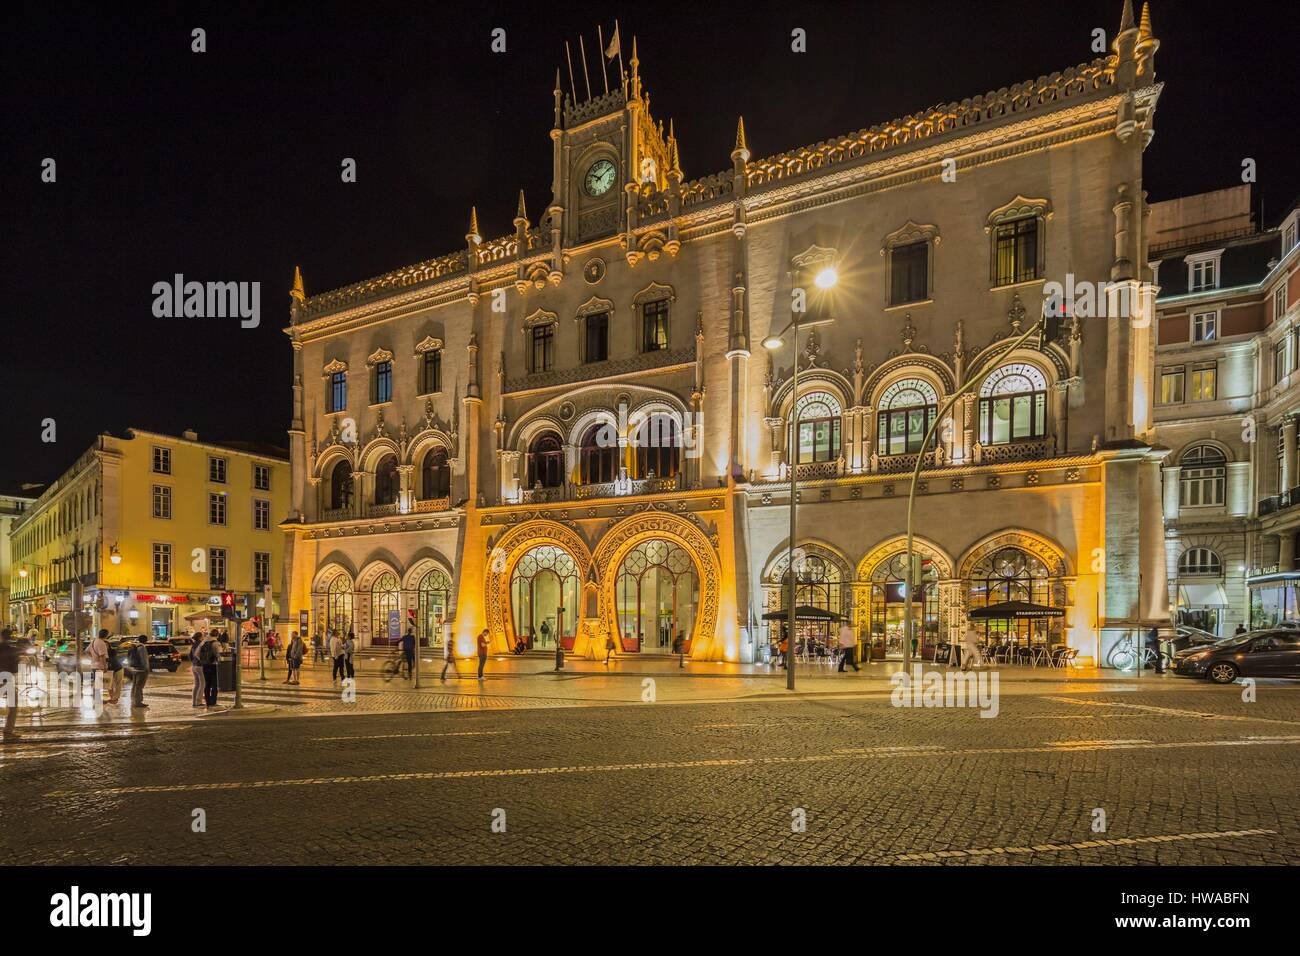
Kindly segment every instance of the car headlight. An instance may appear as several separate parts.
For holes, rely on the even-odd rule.
[[[1195,652],[1189,655],[1187,659],[1198,661],[1208,658],[1212,652],[1208,650],[1204,650]]]

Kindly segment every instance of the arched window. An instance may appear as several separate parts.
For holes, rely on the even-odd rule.
[[[1215,506],[1224,505],[1226,478],[1226,457],[1220,449],[1212,445],[1202,444],[1189,449],[1180,457],[1180,507]]]
[[[537,545],[523,555],[512,572],[510,589],[514,634],[523,638],[529,648],[554,648],[557,639],[573,637],[576,633],[580,588],[577,565],[566,551],[553,545]]]
[[[796,549],[796,607],[809,606],[839,614],[847,614],[845,580],[845,572],[836,562],[820,555],[800,555],[800,549]],[[782,557],[773,567],[768,580],[780,586],[772,590],[768,610],[786,610],[789,590],[788,557]]]
[[[371,645],[392,645],[400,642],[402,631],[400,587],[396,578],[391,572],[383,572],[374,582],[371,593],[372,620],[371,633]]]
[[[980,390],[980,423],[979,440],[982,445],[1003,444],[1042,437],[1046,432],[1046,379],[1039,369],[1027,363],[1003,365],[986,378]]]
[[[1221,559],[1216,552],[1209,548],[1196,547],[1187,549],[1180,557],[1178,563],[1178,571],[1180,575],[1222,575],[1223,571]]]
[[[871,590],[871,604],[869,628],[873,656],[886,659],[901,659],[904,655],[904,642],[906,634],[906,608],[907,594],[906,551],[897,553],[879,562],[870,574]],[[921,651],[938,640],[939,628],[939,609],[938,586],[933,580],[924,580],[914,591],[912,609],[913,635],[917,640],[917,650]]]
[[[343,460],[336,463],[330,474],[330,509],[335,510],[349,509],[352,505],[353,497],[353,474],[350,462]]]
[[[1022,602],[1045,606],[1054,604],[1051,571],[1041,559],[1017,547],[1003,547],[987,555],[973,567],[965,583],[968,595],[968,607],[972,609],[1009,602]],[[986,636],[992,639],[1034,642],[1053,642],[1060,637],[1060,620],[1021,618],[1013,620],[989,620],[981,622]]]
[[[656,539],[642,543],[631,550],[620,565],[615,584],[615,600],[619,632],[625,652],[670,653],[676,637],[691,641],[699,598],[699,584],[693,561],[688,553],[675,542]]]
[[[327,635],[336,631],[344,638],[352,626],[353,596],[350,583],[345,574],[339,573],[331,580],[326,593],[326,627]]]
[[[565,456],[560,436],[553,432],[545,432],[533,438],[527,454],[527,488],[535,488],[539,483],[544,488],[560,487],[563,483],[565,470]]]
[[[423,459],[421,473],[421,482],[422,498],[426,500],[449,498],[451,472],[446,448],[436,445],[426,453]]]
[[[397,499],[399,489],[398,462],[396,456],[388,455],[383,458],[376,469],[374,501],[375,505],[383,505],[394,504]]]
[[[798,463],[828,461],[834,461],[839,457],[842,408],[839,402],[827,392],[812,392],[800,397],[795,406],[798,425]]]
[[[619,447],[616,428],[611,422],[591,426],[585,434],[580,447],[580,482],[585,485],[615,481],[619,476]]]
[[[429,646],[442,642],[442,624],[446,622],[449,608],[451,591],[451,581],[443,571],[435,568],[427,572],[421,579],[417,586],[418,602],[418,638],[422,645]]]
[[[680,465],[680,441],[677,423],[670,414],[658,413],[650,415],[633,432],[634,452],[634,468],[632,478],[643,479],[653,475],[659,478],[676,476]]]
[[[923,380],[907,379],[892,384],[880,398],[877,425],[877,453],[882,456],[918,452],[937,413],[938,396],[933,387]]]

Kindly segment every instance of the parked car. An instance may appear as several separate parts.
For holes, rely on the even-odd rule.
[[[176,645],[170,640],[146,641],[151,670],[165,669],[174,673],[180,665],[183,655]],[[138,639],[124,638],[117,641],[112,649],[126,668],[130,666],[129,655],[136,645]]]
[[[1179,676],[1205,677],[1219,684],[1229,684],[1241,677],[1285,677],[1300,678],[1300,630],[1276,628],[1232,636],[1207,647],[1194,647],[1178,652],[1174,657],[1173,672]]]

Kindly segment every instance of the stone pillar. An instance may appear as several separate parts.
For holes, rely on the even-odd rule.
[[[960,425],[961,459],[962,463],[969,463],[974,455],[975,434],[976,422],[975,412],[977,397],[973,392],[962,396],[959,403]]]
[[[1295,555],[1295,532],[1290,529],[1277,535],[1278,541],[1278,572],[1286,572],[1294,569]]]
[[[1055,436],[1057,454],[1065,454],[1068,447],[1067,429],[1068,421],[1068,394],[1069,386],[1068,381],[1058,381],[1053,385],[1051,397],[1051,411],[1053,426],[1052,430]]]
[[[364,518],[368,505],[369,482],[367,480],[367,472],[355,469],[352,473],[353,483],[353,516],[357,518]]]
[[[770,442],[771,446],[770,456],[769,477],[779,477],[781,472],[782,456],[782,436],[784,421],[777,417],[768,417],[763,420],[765,424],[770,430],[771,438]]]
[[[519,501],[522,481],[520,471],[520,463],[523,456],[518,450],[507,450],[501,452],[501,470],[503,478],[499,494],[509,501]]]
[[[415,506],[416,494],[413,484],[414,465],[406,464],[400,464],[398,468],[399,484],[399,492],[397,502],[398,513],[405,514],[412,512]]]
[[[1284,422],[1282,428],[1282,446],[1283,452],[1281,460],[1280,483],[1279,493],[1287,494],[1296,483],[1297,421],[1293,418],[1287,418]]]

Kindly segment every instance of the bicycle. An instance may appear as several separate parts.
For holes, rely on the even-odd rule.
[[[401,669],[405,659],[402,654],[400,645],[396,645],[391,653],[389,657],[381,666],[381,676],[385,682],[390,682],[394,677],[401,675]]]
[[[1107,657],[1107,666],[1122,671],[1129,671],[1138,666],[1139,656],[1133,635],[1129,635],[1112,647]],[[1172,658],[1162,650],[1158,652],[1149,647],[1143,642],[1140,656],[1141,666],[1143,670],[1152,670],[1172,664]]]

